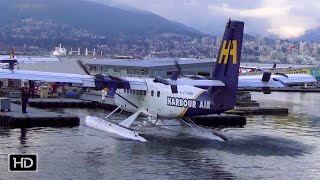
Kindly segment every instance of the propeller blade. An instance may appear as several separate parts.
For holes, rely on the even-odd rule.
[[[77,61],[77,64],[85,71],[87,75],[90,75],[90,73],[83,63],[79,58]]]
[[[100,74],[95,74],[94,77],[99,80],[104,80],[104,76]]]
[[[169,85],[170,84],[166,81],[168,80],[166,80],[160,76],[156,76],[155,79],[156,82],[159,82],[165,85]]]
[[[183,75],[182,74],[181,68],[178,62],[178,60],[175,60],[174,62],[179,74]]]
[[[176,85],[171,85],[171,89],[172,93],[178,93],[178,90]]]
[[[180,66],[177,59],[176,61],[175,59],[174,64],[175,62],[175,66],[177,70],[178,71],[173,71],[171,75],[171,78],[169,79],[173,80],[177,80],[179,75],[182,75],[181,67]],[[174,93],[178,93],[178,90],[176,85],[171,85],[171,92]]]
[[[262,80],[261,78],[262,82],[269,82],[270,81],[271,73],[272,72],[264,72],[263,75]]]
[[[178,77],[180,73],[177,71],[173,71],[171,75],[171,78],[169,79],[173,80],[177,80]]]

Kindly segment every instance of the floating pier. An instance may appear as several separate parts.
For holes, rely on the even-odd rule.
[[[79,126],[80,122],[80,121],[79,117],[62,114],[52,112],[44,111],[46,110],[37,109],[29,107],[27,108],[28,114],[22,114],[21,110],[21,106],[13,103],[11,103],[11,111],[9,112],[5,111],[0,113],[0,127],[11,128],[19,128],[42,127],[70,127]]]
[[[195,124],[200,125],[212,127],[244,127],[242,126],[246,125],[246,119],[244,116],[228,114],[223,114],[219,115],[213,114],[214,115],[200,116],[196,116],[191,118],[194,122]]]
[[[239,107],[259,107],[259,103],[255,101],[251,100],[239,100],[236,102],[236,106]]]
[[[116,108],[116,105],[113,104],[108,101],[101,102],[93,101],[79,99],[75,99],[69,98],[71,99],[65,98],[54,98],[42,99],[37,98],[33,99],[29,99],[29,106],[37,108],[99,108],[101,109],[112,110]],[[19,98],[11,98],[11,102],[18,104],[21,104],[21,99]]]
[[[67,127],[78,126],[80,122],[79,117],[62,114],[41,110],[41,108],[96,108],[110,110],[114,110],[116,107],[113,97],[106,96],[104,101],[102,101],[100,92],[86,92],[81,95],[80,99],[64,98],[55,98],[41,99],[37,98],[33,99],[29,99],[29,103],[30,107],[28,109],[29,114],[21,114],[21,98],[11,98],[11,112],[4,112],[0,113],[0,127],[18,128],[25,127]],[[237,108],[233,110],[228,111],[224,114],[218,115],[198,116],[190,118],[198,125],[201,125],[213,127],[230,127],[228,126],[236,127],[238,126],[243,127],[246,123],[246,118],[243,116],[250,115],[288,115],[288,108],[280,108],[274,107],[270,108],[266,107],[259,107],[259,103],[250,99],[250,95],[246,92],[240,93],[243,98],[237,101]]]
[[[271,92],[320,92],[320,88],[312,88],[296,87],[284,87],[282,88],[270,88]],[[251,91],[262,92],[262,88],[252,87],[247,87],[245,88],[238,88],[238,91]]]
[[[225,113],[229,114],[244,115],[288,115],[288,110],[287,108],[275,107],[238,107],[238,108],[231,110],[230,110]]]

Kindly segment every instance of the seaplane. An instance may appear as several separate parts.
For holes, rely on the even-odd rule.
[[[19,64],[20,63],[28,63],[45,62],[57,62],[62,61],[58,58],[54,57],[37,57],[19,56],[15,56],[15,53],[13,48],[11,48],[10,53],[10,55],[1,55],[0,58],[0,68],[9,69],[14,69],[15,65]]]
[[[181,71],[179,64],[176,63],[177,70],[173,72],[170,79],[166,79],[160,76],[153,78],[127,77],[115,77],[105,74],[101,74],[91,75],[80,60],[79,64],[88,75],[18,70],[0,69],[0,78],[35,80],[51,82],[81,83],[83,87],[101,90],[105,88],[112,89],[115,91],[114,99],[117,106],[114,110],[104,118],[92,116],[85,116],[85,122],[88,127],[94,128],[116,134],[122,137],[143,142],[147,141],[142,131],[147,124],[167,128],[181,133],[204,138],[224,141],[228,141],[229,138],[217,131],[198,126],[189,118],[193,116],[216,114],[220,114],[235,107],[237,88],[239,86],[270,87],[283,87],[290,81],[290,77],[283,75],[272,75],[268,72],[250,79],[250,75],[244,80],[239,79],[239,70],[243,37],[244,23],[243,21],[228,20],[226,26],[220,51],[211,79],[179,78]],[[112,115],[119,110],[122,110],[133,114],[118,123],[112,121]],[[315,80],[312,76],[300,79],[302,81],[313,79]],[[138,121],[138,116],[144,116],[143,120]]]

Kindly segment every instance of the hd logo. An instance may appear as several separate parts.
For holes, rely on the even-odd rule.
[[[9,162],[9,166],[8,167],[10,172],[26,172],[31,171],[36,172],[38,167],[37,155],[35,154],[9,154],[8,157]]]
[[[230,54],[232,57],[232,64],[237,64],[237,40],[229,40],[228,42],[228,46],[225,44],[227,44],[227,40],[224,40],[223,43],[221,51],[218,62],[218,64],[221,64],[223,61],[223,64],[227,64],[229,57]]]

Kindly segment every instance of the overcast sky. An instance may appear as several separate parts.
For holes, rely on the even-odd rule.
[[[141,10],[150,11],[166,18],[177,21],[205,32],[216,34],[217,29],[223,29],[228,18],[246,21],[245,31],[250,34],[275,35],[284,38],[289,38],[298,37],[304,34],[307,31],[319,27],[320,13],[320,0],[89,0],[104,3],[115,6],[129,6]]]

